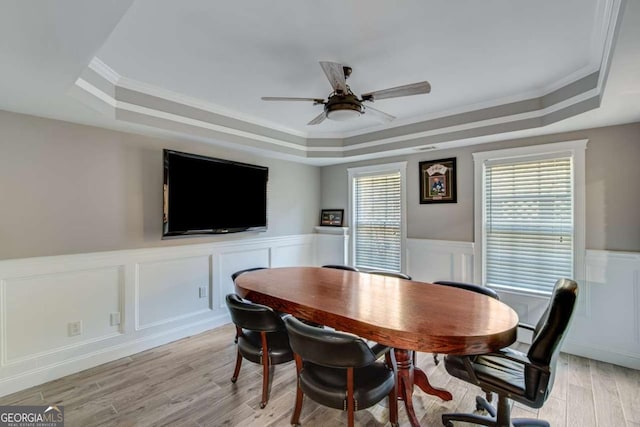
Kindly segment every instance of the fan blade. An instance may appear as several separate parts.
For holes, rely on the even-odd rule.
[[[307,123],[307,125],[315,125],[319,124],[325,120],[326,119],[326,115],[324,111],[323,112],[314,118],[314,119]]]
[[[261,99],[265,101],[311,101],[315,103],[316,104],[322,104],[324,103],[324,99],[316,98],[308,98],[286,97],[262,97]]]
[[[375,119],[383,123],[387,123],[393,121],[396,117],[367,105],[365,107],[365,114],[367,113],[371,113],[371,116]]]
[[[339,90],[347,94],[347,88],[346,81],[344,73],[344,68],[342,64],[332,62],[320,61],[320,64],[332,87],[335,91]]]
[[[406,96],[429,93],[432,89],[428,81],[420,82],[386,89],[367,93],[362,95],[362,100],[372,101],[382,99]]]

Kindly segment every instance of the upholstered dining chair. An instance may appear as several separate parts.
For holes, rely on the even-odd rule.
[[[389,406],[389,419],[392,426],[398,426],[397,394],[393,367],[377,361],[382,355],[389,352],[391,348],[377,344],[370,348],[360,337],[349,333],[311,327],[292,316],[287,316],[285,322],[295,359],[298,379],[295,408],[291,420],[292,425],[299,426],[299,422],[304,395],[324,406],[348,411],[348,426],[353,427],[356,411],[370,407],[387,397]]]
[[[470,291],[486,295],[492,298],[499,300],[499,296],[496,291],[490,288],[476,284],[472,283],[461,282],[455,281],[436,281],[432,283],[434,284],[446,286],[453,287]],[[435,365],[439,365],[439,359],[437,353],[433,353],[433,358]]]
[[[293,360],[293,353],[289,343],[287,331],[282,319],[274,310],[269,307],[244,300],[235,294],[227,294],[226,303],[231,315],[232,320],[236,327],[237,358],[234,372],[231,380],[234,384],[238,378],[243,358],[263,366],[262,399],[260,405],[261,409],[267,405],[270,380],[270,371],[272,366]]]
[[[498,394],[497,410],[482,397],[476,397],[477,410],[486,409],[490,416],[456,413],[442,415],[443,426],[453,427],[452,421],[460,421],[493,427],[522,426],[542,426],[549,427],[549,423],[543,420],[533,419],[511,419],[509,399],[533,408],[541,408],[547,399],[553,387],[557,358],[573,314],[578,293],[578,286],[575,281],[568,279],[559,279],[556,283],[548,305],[533,331],[533,338],[527,354],[508,347],[493,353],[475,356],[446,355],[444,359],[446,370],[453,376]]]

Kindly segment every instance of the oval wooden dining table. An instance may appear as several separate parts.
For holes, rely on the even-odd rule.
[[[242,274],[235,281],[236,291],[242,297],[303,319],[355,334],[359,336],[394,348],[397,370],[398,395],[404,402],[411,426],[419,426],[412,402],[414,384],[425,392],[450,401],[453,397],[448,391],[431,386],[424,372],[413,365],[412,351],[448,354],[481,354],[507,347],[516,341],[518,316],[511,308],[499,301],[484,295],[456,288],[359,272],[317,267],[285,267],[259,270]]]

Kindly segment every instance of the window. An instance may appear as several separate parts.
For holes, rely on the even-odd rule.
[[[582,265],[584,246],[584,156],[586,140],[565,143],[551,144],[479,153],[474,153],[476,168],[476,245],[481,250],[479,267],[482,283],[495,288],[535,294],[550,294],[557,279],[565,277],[574,279],[581,275],[578,267]]]
[[[349,169],[350,195],[350,205],[352,234],[351,245],[352,264],[364,270],[371,269],[379,269],[402,272],[404,260],[403,253],[405,237],[405,178],[406,162],[392,164]]]

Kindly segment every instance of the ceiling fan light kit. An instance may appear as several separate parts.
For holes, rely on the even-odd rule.
[[[346,79],[351,75],[352,68],[338,63],[321,61],[320,64],[334,91],[329,96],[326,101],[319,98],[266,97],[261,98],[266,101],[312,101],[314,105],[324,105],[324,111],[308,123],[308,125],[316,125],[327,119],[338,121],[347,121],[369,112],[373,118],[384,123],[392,121],[395,117],[372,107],[364,106],[363,102],[372,102],[377,99],[384,99],[430,93],[431,85],[426,81],[386,89],[363,94],[360,99],[354,94],[346,83]]]
[[[324,109],[326,118],[337,121],[346,121],[357,117],[364,113],[362,102],[358,100],[356,96],[352,94],[348,94],[346,95],[332,95],[325,104]]]

